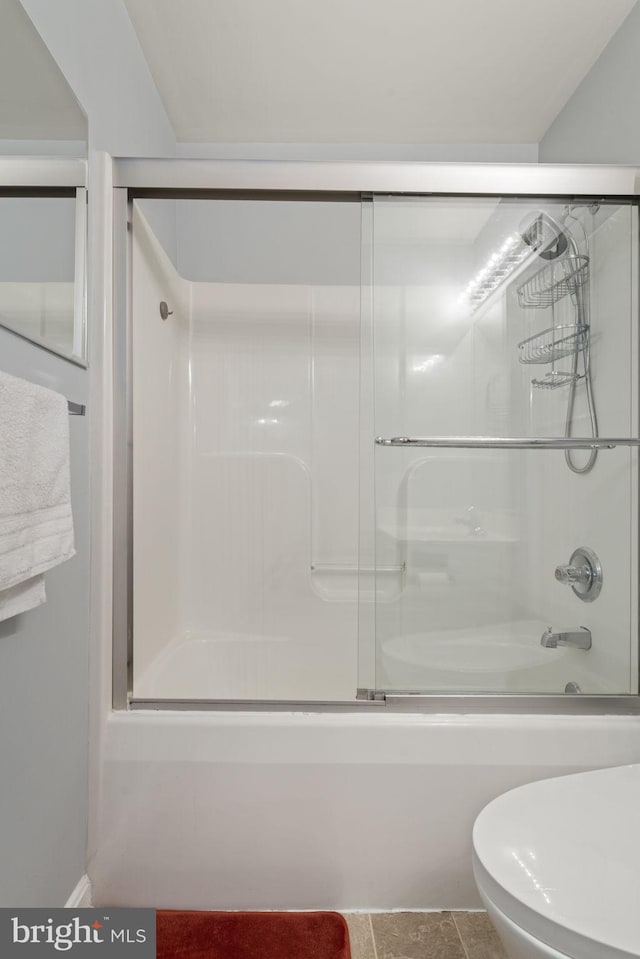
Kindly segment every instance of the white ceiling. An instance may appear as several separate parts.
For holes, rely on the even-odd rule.
[[[538,141],[632,8],[636,0],[178,0],[124,0],[179,141],[397,143],[522,143]]]
[[[23,140],[35,139],[52,140],[86,140],[86,118],[59,68],[18,0],[0,0],[0,139]]]

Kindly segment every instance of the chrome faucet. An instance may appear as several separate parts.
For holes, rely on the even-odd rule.
[[[479,510],[475,506],[469,505],[460,516],[455,519],[456,523],[464,525],[468,528],[470,535],[478,536],[482,536],[486,535],[486,531],[482,526],[480,522]]]
[[[554,632],[550,625],[543,634],[540,641],[542,646],[546,648],[555,648],[559,646],[565,646],[587,650],[591,648],[592,642],[591,631],[585,627],[574,627],[566,630]]]

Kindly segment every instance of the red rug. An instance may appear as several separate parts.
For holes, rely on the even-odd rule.
[[[156,916],[157,940],[157,959],[351,959],[347,922],[336,912],[233,912],[171,911],[159,910]]]

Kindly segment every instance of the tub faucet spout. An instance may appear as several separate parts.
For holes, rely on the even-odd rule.
[[[559,631],[554,631],[550,625],[543,634],[540,641],[542,646],[546,648],[555,648],[559,646],[565,646],[587,650],[591,648],[592,642],[591,631],[586,627],[574,627]]]

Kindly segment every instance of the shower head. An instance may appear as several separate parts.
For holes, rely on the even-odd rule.
[[[538,211],[533,220],[521,224],[520,231],[522,239],[528,246],[542,258],[546,260],[553,260],[565,253],[571,242],[560,223],[544,211]]]

